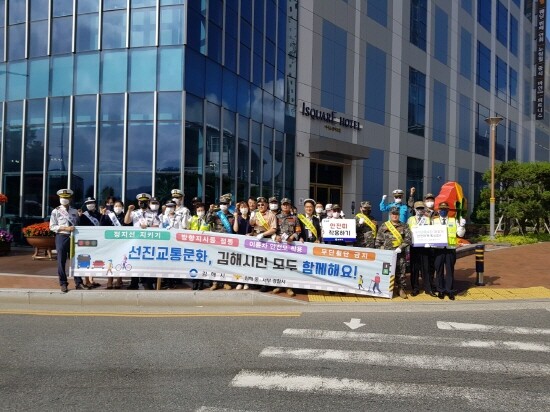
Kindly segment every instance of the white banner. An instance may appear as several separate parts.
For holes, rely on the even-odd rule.
[[[283,287],[333,291],[392,298],[396,256],[393,251],[295,242],[291,244],[260,240],[255,237],[183,230],[146,229],[99,227],[79,227],[74,231],[74,251],[71,261],[71,272],[72,276],[115,277],[157,277],[194,279],[233,282]]]
[[[443,247],[448,245],[447,227],[443,225],[419,225],[411,228],[413,239],[413,246],[418,247]]]
[[[356,242],[356,224],[355,219],[324,219],[321,221],[322,235],[322,239],[325,241],[333,241]]]

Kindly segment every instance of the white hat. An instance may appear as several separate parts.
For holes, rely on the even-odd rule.
[[[332,210],[333,205],[329,203],[327,203],[325,207],[325,210]]]
[[[74,192],[70,189],[66,188],[67,189],[61,189],[57,191],[57,195],[62,198],[68,198],[72,197]]]

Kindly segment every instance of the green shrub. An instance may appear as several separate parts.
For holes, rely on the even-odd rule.
[[[528,234],[524,236],[520,235],[509,235],[507,236],[497,235],[494,240],[491,240],[489,236],[482,236],[476,239],[478,242],[493,243],[497,243],[510,244],[514,246],[527,244],[531,244],[541,242],[550,242],[550,234],[546,233],[541,234]]]

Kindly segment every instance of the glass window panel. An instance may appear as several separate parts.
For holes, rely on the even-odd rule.
[[[519,36],[518,30],[519,24],[518,26],[518,21],[515,17],[510,14],[510,45],[509,43],[510,52],[516,56],[518,56],[518,52]]]
[[[241,43],[240,53],[239,72],[240,76],[241,76],[246,79],[249,80],[251,75],[251,67],[250,69],[251,62],[250,49],[245,46],[244,47]]]
[[[284,131],[285,115],[285,106],[284,101],[277,99],[275,99],[275,123],[274,123],[276,130],[283,131]]]
[[[187,92],[186,99],[185,151],[184,186],[185,195],[187,198],[195,196],[201,197],[204,195],[203,178],[204,164],[203,160],[204,148],[203,119],[203,100]]]
[[[509,68],[509,102],[512,106],[517,108],[518,106],[518,75],[516,71],[510,67]]]
[[[496,132],[496,140],[495,155],[495,159],[501,161],[505,161],[506,139],[507,129],[506,124],[507,126],[507,120],[503,118],[503,121],[497,125]]]
[[[98,46],[98,14],[77,15],[77,19],[76,23],[77,27],[76,36],[76,50],[80,51],[97,50]]]
[[[142,180],[141,184],[147,186],[151,185],[150,173],[151,171],[153,147],[153,119],[154,105],[152,93],[129,94],[129,118],[128,129],[127,160],[127,172],[149,172],[140,176],[146,180]],[[132,189],[128,188],[127,194]],[[139,193],[138,191],[134,196]]]
[[[251,103],[250,98],[251,100],[250,93],[250,83],[239,76],[238,81],[237,97],[238,111],[239,113],[247,117],[250,117],[250,109]]]
[[[158,94],[158,116],[157,114],[158,121],[178,121],[182,119],[182,96],[181,92],[166,92]]]
[[[488,157],[489,155],[489,127],[485,121],[490,115],[490,110],[482,105],[477,104],[477,112],[475,142],[475,153],[481,155]]]
[[[497,13],[496,20],[496,32],[497,38],[503,45],[507,46],[508,26],[508,10],[501,2],[497,0],[496,15]]]
[[[198,51],[203,54],[206,54],[206,20],[204,16],[190,8],[188,9],[187,28],[187,46],[193,49]]]
[[[223,69],[223,101],[222,105],[232,111],[237,111],[237,76],[233,73],[226,69]]]
[[[132,8],[136,8],[151,7],[156,5],[156,0],[131,0],[131,6]]]
[[[103,0],[103,11],[110,10],[126,9],[127,5],[127,4],[126,0]]]
[[[21,62],[16,62],[8,64],[7,69],[8,100],[23,100],[26,96],[27,70],[27,64],[26,60]]]
[[[433,96],[434,100],[433,113],[433,140],[444,144],[446,142],[447,128],[447,87],[442,83],[434,79],[434,87]]]
[[[184,10],[184,6],[175,6],[171,7],[163,7],[160,11],[160,30],[159,37],[160,45],[172,45],[183,44]]]
[[[264,126],[263,146],[262,155],[262,194],[265,196],[270,196],[273,192],[273,161],[272,156],[273,144],[273,135],[271,127]]]
[[[43,56],[47,55],[47,41],[48,39],[46,35],[48,27],[48,21],[39,21],[30,23],[29,57],[34,57]]]
[[[251,48],[252,44],[252,25],[244,20],[242,20],[241,23],[240,34],[241,32],[241,37],[240,39],[241,43],[249,48]]]
[[[251,142],[250,146],[251,150],[250,155],[250,195],[256,197],[260,195],[260,189],[261,185],[260,181],[261,177],[261,126],[259,123],[252,121],[251,124]]]
[[[506,63],[498,57],[496,57],[496,64],[495,77],[496,75],[495,83],[496,87],[495,88],[496,95],[501,99],[507,101],[508,83],[507,85],[508,72],[508,68]]]
[[[150,121],[154,119],[154,110],[153,93],[131,93],[129,101],[129,108],[128,121]]]
[[[74,199],[84,199],[85,197],[94,195],[95,142],[96,124],[96,95],[91,96],[76,96],[74,100],[74,119],[73,156],[72,160],[73,164],[73,189],[75,192]]]
[[[448,15],[440,8],[436,6],[435,11],[435,26],[434,49],[434,54],[437,60],[444,64],[447,64],[448,56]]]
[[[242,18],[249,22],[252,22],[252,2],[248,2],[244,1],[245,2],[241,2],[241,14]]]
[[[51,96],[67,96],[72,94],[73,86],[73,55],[66,56],[54,57],[52,58],[51,77]]]
[[[250,148],[248,123],[249,119],[239,115],[238,126],[238,151],[237,174],[237,199],[244,199],[248,197],[249,169],[249,152]]]
[[[284,166],[285,170],[294,170],[295,160],[295,135],[286,133],[285,138],[285,151],[286,149],[285,158],[285,164]],[[290,197],[292,197],[294,193],[294,173],[285,173],[285,194]]]
[[[44,146],[45,124],[45,99],[27,101],[27,111],[25,139],[24,187],[23,210],[23,214],[27,216],[42,216],[43,169]]]
[[[47,156],[48,162],[48,171],[57,171],[66,172],[68,164],[69,130],[69,121],[70,101],[70,97],[50,98],[49,112],[50,110],[49,121],[48,148]]]
[[[20,24],[8,27],[8,60],[18,60],[24,58],[25,51],[25,47],[21,46],[25,44],[25,24]]]
[[[102,95],[101,99],[100,122],[122,122],[124,119],[124,95],[120,94],[113,94],[111,95]]]
[[[507,161],[516,160],[517,158],[517,133],[518,127],[516,123],[509,121],[509,132],[507,150]]]
[[[72,44],[72,17],[64,17],[60,18],[53,19],[52,26],[52,54],[62,54],[71,52]]]
[[[161,172],[165,173],[172,172],[179,172],[181,168],[182,126],[181,122],[182,102],[182,94],[178,92],[170,93],[158,93],[158,100],[157,147],[157,172]]]
[[[423,189],[423,166],[424,162],[423,159],[419,159],[410,157],[407,157],[407,172],[406,179],[407,177],[406,190],[404,191],[408,192],[411,187],[415,187],[418,193],[425,193]]]
[[[386,53],[382,50],[367,43],[366,53],[365,100],[365,118],[369,121],[383,125],[385,124],[385,111],[386,66],[387,62]]]
[[[228,7],[226,8],[225,27],[226,35],[230,35],[232,37],[237,38],[238,36],[238,15],[237,11]]]
[[[284,162],[284,134],[281,132],[275,132],[274,153],[273,159],[274,169],[274,179],[275,191],[279,196],[283,196],[282,190],[284,183],[283,178],[285,170],[283,166]],[[291,173],[288,169],[286,173]]]
[[[44,58],[42,59],[35,59],[29,61],[29,86],[28,94],[29,98],[47,97],[49,89],[49,58]]]
[[[99,167],[99,185],[98,190],[104,199],[108,195],[115,195],[120,196],[122,188],[122,162],[124,131],[123,115],[124,111],[124,95],[119,94],[101,95],[100,116]]]
[[[158,86],[159,91],[174,91],[183,89],[183,49],[178,47],[179,48],[159,48],[159,63]]]
[[[266,38],[274,42],[276,35],[276,6],[274,0],[266,0],[266,15],[267,16],[265,23],[266,23],[265,32]]]
[[[157,53],[156,49],[145,49],[143,50],[131,50],[130,54],[129,71],[130,75],[129,82],[129,90],[134,92],[141,91],[153,91],[156,87]]]
[[[130,41],[131,47],[155,46],[156,26],[156,8],[149,8],[147,9],[142,9],[132,10],[131,17],[131,26]]]
[[[10,200],[4,207],[4,213],[7,215],[15,215],[19,214],[19,203],[20,197],[19,193],[20,185],[22,131],[23,107],[22,102],[8,102],[6,106],[6,127],[4,139],[4,159],[3,182],[4,192]]]
[[[26,6],[25,1],[17,0],[11,0],[8,7],[9,13],[8,18],[9,16],[9,25],[12,25],[25,22],[26,16]]]
[[[102,71],[101,80],[102,78],[102,91],[105,93],[112,93],[125,92],[127,88],[127,70],[128,58],[126,49],[121,51],[109,51],[103,52]]]
[[[236,39],[226,34],[225,39],[225,60],[224,64],[227,68],[236,73],[237,71],[237,57],[238,43]]]
[[[458,144],[459,148],[466,151],[470,151],[471,129],[471,121],[472,117],[471,106],[471,102],[470,98],[464,95],[460,94],[459,105],[459,121],[458,125],[459,129],[459,139]]]
[[[491,82],[491,54],[489,48],[485,47],[482,43],[478,41],[477,60],[477,84],[486,90],[490,92]]]
[[[58,17],[72,15],[73,13],[73,3],[72,1],[62,0],[53,0],[53,4],[52,11],[53,17]]]
[[[425,74],[410,67],[409,70],[409,92],[408,115],[408,132],[424,137],[425,123],[426,97],[426,78]]]
[[[462,27],[461,31],[460,42],[460,74],[466,78],[471,80],[472,62],[472,34]]]
[[[208,56],[217,62],[222,63],[222,28],[213,24],[208,24]]]
[[[482,27],[484,27],[490,34],[491,28],[492,0],[478,0],[478,21]]]
[[[4,63],[0,63],[0,100],[5,100],[6,92],[6,75],[7,77],[6,64]],[[2,131],[2,127],[0,123],[0,132]],[[1,117],[0,120],[2,120]]]
[[[185,89],[189,92],[198,96],[204,97],[205,57],[191,49],[186,49]]]
[[[30,3],[30,21],[44,20],[48,19],[48,14],[49,0],[31,0]],[[9,3],[14,3],[13,0]]]
[[[264,1],[259,1],[254,3],[254,27],[260,31],[263,32],[264,24]]]
[[[222,0],[209,0],[209,7],[208,5],[209,13],[209,19],[217,25],[221,27],[223,24],[223,9],[224,9]]]
[[[221,171],[220,154],[221,150],[220,121],[220,107],[212,103],[208,102],[206,106],[206,162],[205,166],[206,180],[206,195],[205,199],[207,203],[216,203],[216,197],[220,195],[220,175]]]
[[[276,81],[274,93],[275,97],[279,99],[284,99],[285,97],[284,89],[285,87],[285,77],[284,72],[280,71],[276,71]]]
[[[4,30],[2,27],[0,30],[0,56],[5,56],[4,55]],[[3,61],[3,57],[2,58]]]
[[[221,151],[221,161],[222,183],[221,193],[235,193],[235,172],[236,164],[235,166],[236,150],[236,134],[235,125],[236,121],[234,112],[224,109],[223,110],[223,147]]]
[[[461,5],[462,7],[468,14],[472,15],[472,0],[461,0]]]
[[[347,33],[342,29],[324,19],[323,24],[321,82],[322,86],[321,97],[321,105],[326,108],[341,112],[346,112],[345,107],[346,72],[346,55]]]
[[[218,105],[221,105],[222,89],[222,70],[221,66],[207,58],[206,63],[206,78],[205,87],[206,97],[209,101]]]
[[[388,7],[387,0],[367,0],[367,16],[375,21],[382,26],[386,27],[387,23],[387,11]]]
[[[271,127],[275,126],[274,125],[274,103],[272,95],[264,91],[263,94],[263,102],[262,106],[263,110],[263,123]]]
[[[184,0],[160,0],[160,5],[162,6],[175,5],[184,4]]]
[[[77,0],[77,12],[78,14],[91,13],[98,12],[99,10],[99,1],[93,0]]]
[[[418,47],[422,50],[426,51],[427,33],[427,0],[412,0],[411,4],[410,15],[410,42]]]
[[[102,49],[124,48],[126,44],[126,10],[120,10],[118,11],[111,11],[103,13]]]
[[[76,94],[94,94],[99,92],[99,52],[84,54],[78,54],[76,57]]]
[[[252,99],[251,104],[251,118],[259,122],[262,122],[263,110],[262,112],[263,96],[263,91],[258,87],[252,86],[251,91],[251,95]]]

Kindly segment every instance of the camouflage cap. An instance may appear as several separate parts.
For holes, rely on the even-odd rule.
[[[281,204],[291,204],[292,206],[292,201],[288,198],[284,197],[286,198],[284,198],[281,200]]]
[[[396,189],[394,190],[393,190],[392,194],[395,196],[402,196],[404,192],[402,192],[404,191],[400,189]]]
[[[424,200],[429,199],[435,199],[434,195],[432,193],[428,193],[424,196]]]
[[[399,215],[400,213],[400,209],[397,207],[392,207],[389,212],[391,214],[395,215]]]
[[[414,209],[421,208],[425,208],[425,205],[423,201],[416,201],[414,204]]]
[[[342,209],[339,204],[334,204],[333,206],[332,204],[332,208],[333,212],[335,210],[340,210]]]
[[[231,197],[226,195],[222,195],[219,199],[219,203],[230,203],[231,201]]]
[[[261,196],[257,198],[256,201],[256,202],[261,203],[259,202],[267,203],[267,199],[265,197]]]
[[[61,189],[57,191],[57,195],[61,198],[69,198],[73,196],[73,192],[71,189],[65,188],[67,189]]]
[[[232,195],[231,193],[228,193],[224,194],[221,196],[229,198],[230,203],[232,200]]]
[[[274,196],[269,198],[269,203],[278,203],[278,199]]]
[[[360,204],[361,208],[372,208],[372,206],[370,202],[371,201],[362,201]]]

